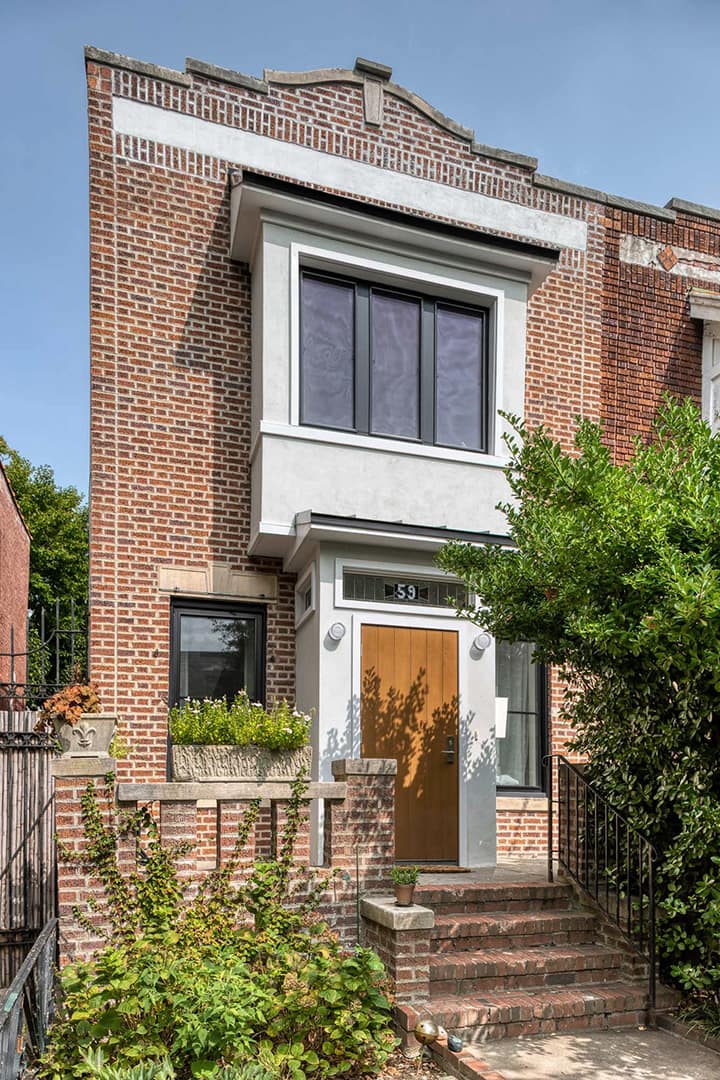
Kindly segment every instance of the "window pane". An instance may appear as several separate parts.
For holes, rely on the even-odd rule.
[[[444,445],[472,449],[484,449],[483,414],[483,385],[484,315],[447,308],[438,305],[436,312],[436,441]]]
[[[257,621],[252,618],[194,615],[182,614],[180,618],[180,650],[179,695],[180,701],[188,698],[197,699],[226,697],[230,702],[241,689],[245,689],[254,701],[258,690],[256,682]]]
[[[537,670],[531,662],[534,644],[526,642],[508,642],[496,641],[496,696],[508,699],[507,723],[505,736],[496,740],[496,756],[497,782],[499,786],[541,788],[539,763],[541,731],[537,697]]]
[[[302,283],[302,419],[304,423],[351,429],[354,427],[354,287],[304,276]]]
[[[419,438],[419,372],[420,350],[420,304],[415,300],[373,292],[371,311],[372,362],[371,367],[371,428],[373,433],[413,438]]]

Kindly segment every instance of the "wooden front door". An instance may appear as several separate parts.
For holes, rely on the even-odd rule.
[[[362,756],[397,758],[396,805],[396,860],[417,862],[458,862],[458,632],[386,626],[363,625],[361,643],[362,694],[361,699]]]

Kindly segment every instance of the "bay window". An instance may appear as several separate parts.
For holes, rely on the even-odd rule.
[[[300,420],[302,424],[487,453],[489,441],[490,378],[488,352],[488,310],[426,295],[305,270],[301,276],[301,375]]]

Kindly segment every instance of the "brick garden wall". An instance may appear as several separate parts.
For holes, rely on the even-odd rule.
[[[358,928],[357,890],[364,895],[391,893],[390,870],[394,863],[394,807],[395,761],[375,760],[335,760],[332,771],[343,797],[325,801],[325,867],[319,871],[319,877],[335,870],[335,876],[321,904],[320,913],[347,946],[356,943]],[[108,790],[103,777],[116,765],[109,758],[73,758],[58,759],[53,766],[55,781],[55,825],[59,846],[77,854],[85,849],[81,800],[90,782],[94,785],[109,822],[108,797],[125,811],[157,798],[159,827],[162,841],[188,843],[191,851],[178,862],[179,877],[189,897],[207,871],[224,863],[234,848],[237,830],[250,800],[233,798],[230,784],[218,799],[214,812],[213,844],[209,846],[207,831],[208,808],[201,814],[197,805],[198,795],[190,796],[186,789],[203,785],[158,785],[166,791],[141,792],[137,784]],[[77,906],[95,927],[103,926],[103,889],[77,861],[61,857],[58,861],[58,909],[60,921],[60,963],[86,958],[104,945],[101,937],[77,919],[72,909]],[[271,854],[271,812],[275,836],[282,833],[286,803],[285,798],[273,798],[272,802],[263,801],[258,822],[245,846],[236,881],[244,880],[255,858]],[[295,851],[295,865],[308,870],[310,855],[307,821],[300,830]],[[134,851],[129,843],[119,846],[119,864],[134,867]],[[172,787],[185,789],[184,800],[168,793]],[[263,797],[275,785],[258,785],[258,797]],[[97,915],[88,910],[88,899],[99,904]]]

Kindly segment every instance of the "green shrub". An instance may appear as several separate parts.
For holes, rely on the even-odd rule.
[[[308,744],[310,717],[293,708],[285,701],[277,703],[268,710],[259,703],[251,702],[246,692],[242,690],[230,705],[223,699],[190,700],[169,711],[169,726],[173,742],[179,745],[193,744],[214,745],[255,745],[274,750],[299,748]]]
[[[102,1080],[189,1080],[194,1077],[222,1080],[325,1080],[339,1075],[378,1072],[395,1046],[384,970],[378,957],[368,949],[342,950],[336,937],[318,917],[316,905],[332,879],[294,872],[294,848],[302,820],[306,784],[300,779],[293,786],[276,858],[256,861],[244,883],[233,880],[260,804],[253,802],[239,826],[235,847],[227,862],[200,882],[192,900],[184,895],[176,865],[186,847],[161,844],[155,821],[145,808],[129,813],[117,813],[110,797],[103,809],[91,782],[82,800],[85,847],[79,854],[63,853],[84,867],[104,887],[107,946],[93,960],[69,964],[61,973],[62,1003],[39,1074],[51,1080],[92,1077]],[[131,869],[117,859],[121,840],[135,839],[139,864]],[[88,914],[78,910],[77,916],[89,927]]]

